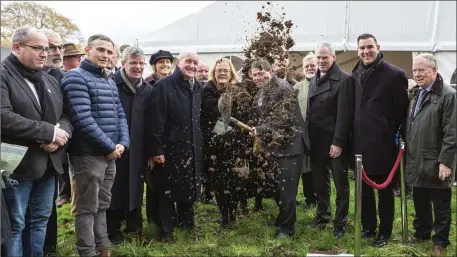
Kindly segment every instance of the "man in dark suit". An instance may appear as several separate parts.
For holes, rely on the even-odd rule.
[[[255,61],[252,65],[252,75],[255,83],[260,89],[255,101],[258,105],[260,112],[260,121],[253,129],[256,135],[260,137],[264,143],[268,152],[273,158],[271,163],[276,163],[278,170],[278,192],[275,199],[279,207],[279,212],[276,222],[278,229],[277,238],[282,238],[294,235],[295,231],[294,226],[296,219],[296,197],[298,189],[298,185],[305,151],[308,147],[308,140],[305,128],[305,124],[300,111],[296,95],[294,95],[292,86],[285,81],[272,75],[272,69],[270,65],[266,60]],[[288,140],[277,146],[273,146],[269,147],[265,142],[269,141],[274,132],[284,130]],[[276,112],[282,109],[282,113]]]
[[[70,186],[69,181],[69,171],[68,158],[65,152],[62,156],[62,160],[63,174],[57,176],[54,197],[55,204],[53,204],[52,212],[48,223],[44,248],[44,254],[47,255],[56,253],[57,239],[57,219],[56,206],[59,207],[69,201],[70,194],[69,193],[60,198],[60,193],[63,191],[62,188],[67,188],[68,190]],[[39,30],[44,33],[48,39],[48,42],[50,51],[46,60],[43,71],[47,73],[57,80],[60,87],[61,79],[65,76],[65,72],[62,68],[63,62],[63,53],[65,48],[61,38],[56,32],[50,29]],[[59,200],[55,199],[59,196]]]
[[[311,167],[314,187],[318,200],[315,218],[312,225],[323,227],[330,222],[331,217],[330,208],[330,170],[331,170],[337,192],[335,217],[333,221],[334,225],[334,235],[337,239],[343,236],[348,218],[349,202],[349,184],[347,176],[347,168],[348,164],[344,157],[348,149],[353,116],[354,85],[352,77],[341,69],[336,62],[336,56],[335,51],[329,43],[320,43],[315,52],[318,63],[318,70],[316,75],[310,82],[307,116],[311,147]]]
[[[12,54],[2,62],[1,81],[1,141],[28,147],[28,151],[19,165],[14,172],[13,178],[19,181],[19,186],[15,189],[6,189],[4,193],[12,226],[13,236],[5,245],[5,256],[28,256],[35,255],[42,256],[47,224],[52,210],[56,172],[62,174],[62,156],[64,152],[62,148],[68,141],[72,132],[72,127],[67,116],[63,114],[63,98],[58,82],[50,75],[41,71],[44,65],[49,52],[48,38],[42,33],[33,28],[19,28],[13,35]]]
[[[392,65],[385,60],[375,37],[370,34],[362,34],[357,38],[358,48],[358,53],[360,60],[353,70],[353,77],[355,81],[355,106],[353,132],[352,140],[355,154],[361,154],[364,170],[370,179],[379,184],[385,182],[395,162],[397,155],[396,134],[405,118],[409,102],[407,89],[408,81],[405,72],[399,68]],[[391,184],[384,189],[378,191],[379,200],[378,206],[380,225],[377,239],[373,242],[373,246],[381,247],[387,244],[392,232],[394,213],[394,196]],[[376,237],[377,220],[374,189],[363,182],[362,193],[362,238]]]
[[[193,204],[200,196],[202,160],[202,139],[200,127],[201,94],[202,88],[199,82],[194,79],[199,61],[197,53],[193,51],[180,52],[177,63],[177,67],[173,74],[156,82],[148,101],[146,132],[149,138],[146,144],[149,148],[147,152],[148,158],[148,166],[152,169],[151,173],[156,201],[158,211],[153,218],[159,228],[162,241],[173,242],[174,216],[177,225],[184,229],[193,230],[195,226],[194,221],[194,211]]]

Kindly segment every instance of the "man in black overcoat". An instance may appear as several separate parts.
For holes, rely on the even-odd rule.
[[[163,241],[169,242],[173,241],[173,228],[175,224],[185,229],[193,230],[194,226],[194,213],[193,204],[199,195],[201,187],[202,143],[200,125],[201,94],[202,88],[198,81],[194,78],[199,61],[197,53],[192,51],[180,52],[177,63],[177,67],[173,74],[158,81],[155,85],[148,101],[147,128],[148,138],[146,143],[148,147],[148,165],[152,168],[153,186],[156,194],[158,206],[158,215],[160,235]],[[176,202],[176,211],[174,206]]]
[[[355,111],[353,133],[354,154],[361,154],[364,169],[369,178],[378,184],[385,182],[396,160],[397,152],[395,136],[405,118],[409,102],[407,89],[408,81],[405,72],[401,69],[385,61],[376,38],[370,34],[362,34],[357,38],[359,61],[353,70],[353,77],[355,81]],[[379,200],[378,205],[380,224],[378,235],[373,245],[377,247],[381,247],[387,244],[392,232],[394,213],[394,196],[391,184],[384,189],[378,191]],[[374,189],[363,183],[362,192],[362,238],[376,237],[377,219]]]
[[[345,157],[350,141],[350,133],[353,121],[354,101],[354,85],[352,77],[341,69],[336,62],[336,56],[335,51],[329,43],[321,43],[315,50],[318,63],[318,70],[316,75],[311,81],[308,94],[309,96],[307,113],[308,129],[310,134],[311,152],[310,156],[313,184],[318,200],[315,218],[312,225],[323,227],[330,222],[331,217],[330,208],[330,169],[332,174],[336,190],[336,208],[334,220],[334,235],[337,239],[343,236],[348,219],[349,201],[349,184],[347,174],[348,163]]]
[[[119,97],[127,119],[130,135],[130,148],[125,152],[121,158],[116,160],[116,173],[113,185],[111,189],[112,199],[111,204],[106,214],[108,235],[110,240],[114,243],[119,243],[124,240],[124,236],[120,229],[122,220],[126,221],[125,233],[133,233],[140,236],[142,229],[142,214],[141,209],[143,200],[144,182],[144,176],[147,166],[147,159],[144,153],[145,131],[145,118],[147,106],[147,102],[153,87],[142,79],[145,62],[145,55],[141,49],[133,46],[125,48],[122,58],[122,68],[117,71],[114,76],[114,80],[118,88]]]

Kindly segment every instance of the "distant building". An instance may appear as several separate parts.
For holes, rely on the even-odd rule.
[[[449,83],[456,66],[456,1],[384,1],[380,2],[364,1],[269,1],[269,5],[266,1],[218,1],[206,7],[150,34],[147,38],[139,38],[138,44],[148,56],[160,49],[169,51],[176,57],[182,49],[195,49],[203,60],[211,66],[221,57],[230,57],[238,70],[243,64],[242,48],[246,45],[246,39],[253,36],[258,25],[256,18],[259,11],[268,11],[275,17],[285,12],[285,19],[293,21],[292,36],[296,44],[291,50],[297,52],[291,56],[291,66],[301,67],[303,56],[312,51],[320,41],[328,41],[337,49],[337,61],[344,71],[350,72],[358,60],[356,49],[356,37],[363,33],[370,33],[376,36],[387,61],[405,70],[409,78],[412,78],[412,57],[419,52],[432,52],[437,58],[440,71],[445,81]],[[145,69],[145,77],[152,71],[149,65]],[[375,8],[376,12],[366,12]],[[423,17],[418,19],[418,14],[423,14]]]

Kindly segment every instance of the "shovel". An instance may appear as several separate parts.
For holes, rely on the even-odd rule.
[[[240,121],[235,118],[231,117],[232,101],[232,100],[231,96],[226,93],[223,93],[219,99],[218,102],[218,108],[221,115],[220,121],[221,120],[223,124],[223,126],[225,131],[227,131],[229,127],[229,125],[236,126],[242,129],[244,129],[254,134],[254,130],[251,127]],[[259,153],[264,152],[262,148],[262,143],[259,137],[256,135],[254,138],[253,153]]]

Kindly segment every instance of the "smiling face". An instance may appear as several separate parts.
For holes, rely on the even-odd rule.
[[[306,77],[306,78],[310,79],[315,76],[316,72],[317,59],[313,57],[314,58],[311,58],[304,60],[303,67],[303,72]]]
[[[155,62],[155,71],[159,77],[165,77],[171,74],[172,62],[167,58],[161,58]]]
[[[375,61],[378,54],[380,50],[380,46],[376,44],[374,38],[368,38],[366,39],[361,39],[359,40],[357,49],[359,58],[362,60],[363,64],[367,66],[370,65]]]
[[[143,73],[145,64],[144,60],[144,56],[129,56],[127,60],[128,61],[122,61],[122,67],[123,67],[127,77],[130,81],[135,81],[141,78]]]
[[[413,61],[413,73],[414,79],[420,87],[425,88],[426,88],[430,85],[436,80],[437,72],[437,67],[434,67],[429,64],[425,58],[421,57],[416,57]]]
[[[321,46],[316,49],[315,54],[317,59],[318,67],[321,73],[327,73],[328,71],[331,67],[336,58],[336,56],[332,54],[329,48],[325,46]]]
[[[231,71],[230,66],[227,62],[223,61],[222,61],[215,66],[215,73],[214,73],[217,85],[218,84],[228,84],[231,79]]]
[[[31,31],[22,43],[16,42],[13,43],[12,49],[14,53],[17,57],[20,62],[27,67],[36,70],[41,69],[44,67],[48,53],[45,49],[48,48],[48,39],[43,33],[35,31]]]
[[[263,87],[268,84],[268,83],[271,79],[272,75],[272,70],[268,71],[254,67],[252,69],[252,74],[254,82],[258,87]]]
[[[187,80],[191,79],[191,78],[195,77],[197,70],[197,69],[199,62],[199,56],[195,53],[189,53],[181,57],[182,58],[177,60],[177,65],[180,69],[184,75],[184,79]]]
[[[91,63],[101,68],[105,68],[112,64],[111,63],[110,56],[112,56],[114,52],[114,47],[112,43],[108,41],[98,39],[93,41],[92,41],[91,45],[86,47],[85,49],[86,57]]]

